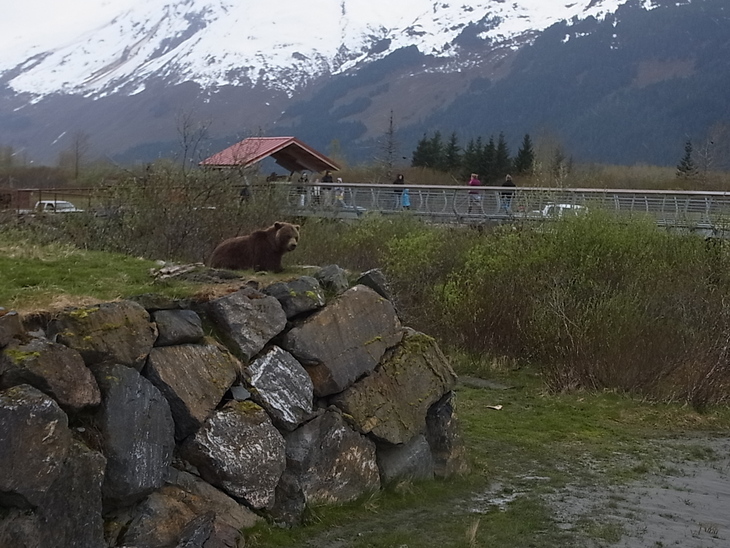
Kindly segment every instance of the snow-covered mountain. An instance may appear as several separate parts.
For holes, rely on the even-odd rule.
[[[423,54],[449,58],[459,54],[455,39],[470,25],[479,29],[478,36],[495,47],[521,45],[529,38],[558,21],[607,16],[628,0],[485,0],[469,2],[441,0],[278,0],[274,3],[257,0],[127,0],[101,3],[77,2],[80,8],[50,0],[49,5],[63,4],[66,17],[58,13],[63,33],[33,32],[36,18],[27,18],[27,6],[19,1],[8,8],[23,13],[0,22],[0,33],[6,43],[0,43],[0,77],[8,73],[7,83],[14,91],[38,98],[57,92],[99,96],[114,93],[139,94],[150,77],[163,78],[167,83],[195,82],[207,88],[230,84],[247,86],[259,84],[292,92],[324,74],[339,74],[364,61],[380,58],[404,47],[414,46]]]
[[[505,132],[515,148],[524,133],[551,132],[581,161],[671,163],[687,138],[703,139],[712,124],[729,123],[730,99],[724,91],[730,86],[730,8],[726,0],[475,0],[471,2],[443,0],[283,0],[272,2],[235,0],[25,0],[4,6],[0,24],[0,146],[11,146],[17,155],[50,164],[81,135],[89,137],[95,153],[124,161],[144,161],[171,154],[178,145],[181,121],[197,120],[207,129],[211,150],[252,134],[292,134],[325,151],[336,141],[341,153],[356,161],[371,159],[375,140],[384,133],[392,112],[405,157],[425,132],[459,132],[461,140]]]

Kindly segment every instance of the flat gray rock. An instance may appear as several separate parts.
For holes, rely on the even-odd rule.
[[[169,403],[175,425],[175,438],[181,440],[193,433],[199,428],[221,401],[224,395],[236,380],[240,364],[232,355],[213,345],[200,345],[187,344],[174,346],[156,347],[151,350],[145,370],[145,375],[162,393]]]
[[[264,294],[252,288],[244,288],[234,293],[207,303],[205,310],[210,320],[214,323],[222,338],[234,354],[247,361],[260,352],[271,339],[283,331],[287,320],[286,315],[279,302],[276,298]]]
[[[346,291],[323,309],[308,317],[289,331],[282,339],[280,346],[296,357],[306,368],[313,382],[315,395],[321,397],[341,392],[365,374],[374,370],[387,349],[399,343],[403,336],[403,330],[392,303],[365,286],[357,286]]]

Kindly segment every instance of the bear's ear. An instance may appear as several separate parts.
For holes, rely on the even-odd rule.
[[[283,223],[279,222],[275,222],[274,224],[274,228],[277,230],[281,229],[283,227]]]
[[[299,230],[300,229],[300,225],[296,224],[298,225],[293,225],[295,229]]]

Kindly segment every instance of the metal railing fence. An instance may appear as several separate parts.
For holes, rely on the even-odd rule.
[[[705,231],[724,231],[730,228],[730,192],[617,189],[556,188],[518,187],[511,192],[503,187],[481,187],[424,185],[354,184],[321,183],[302,186],[292,183],[275,183],[286,197],[288,213],[299,215],[356,219],[369,212],[391,215],[405,211],[428,220],[446,223],[475,224],[491,221],[544,220],[595,209],[607,211],[621,217],[649,216],[662,226]],[[408,194],[408,207],[404,206],[403,191]]]
[[[468,224],[547,220],[591,210],[604,210],[621,218],[648,217],[661,226],[683,230],[698,231],[711,235],[730,235],[730,193],[718,191],[684,191],[660,190],[520,187],[509,189],[498,186],[475,187],[447,185],[405,185],[358,183],[307,183],[274,182],[247,187],[247,194],[254,198],[260,192],[275,193],[287,213],[294,216],[311,216],[350,219],[357,219],[368,213],[376,212],[385,215],[408,213],[430,222]],[[79,188],[58,189],[6,189],[0,208],[18,211],[29,208],[39,199],[71,199],[77,207],[90,211],[98,207],[105,189]]]

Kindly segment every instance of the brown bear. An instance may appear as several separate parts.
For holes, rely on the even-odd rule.
[[[276,222],[271,226],[265,229],[257,230],[248,235],[230,238],[223,241],[215,248],[210,258],[209,265],[214,268],[220,268],[238,270],[249,269],[279,272],[283,270],[281,260],[284,253],[294,250],[298,244],[300,226],[284,222]]]

